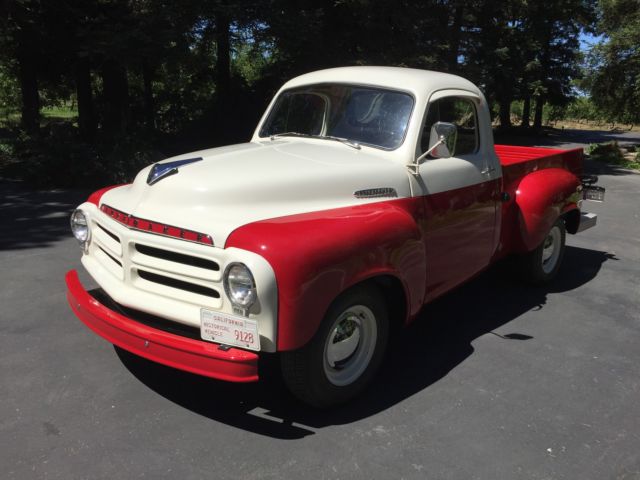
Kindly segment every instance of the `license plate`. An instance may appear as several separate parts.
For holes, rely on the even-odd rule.
[[[586,186],[583,190],[583,199],[588,200],[603,202],[605,194],[605,188],[597,186]]]
[[[260,350],[260,342],[257,325],[257,321],[249,319],[244,317],[217,312],[202,308],[201,311],[201,323],[200,330],[202,339],[222,344],[236,346],[252,350]]]

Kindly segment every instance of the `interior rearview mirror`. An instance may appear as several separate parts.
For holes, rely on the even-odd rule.
[[[431,128],[430,132],[429,149],[433,149],[429,154],[434,158],[448,158],[454,155],[457,138],[457,128],[454,124],[446,122],[435,122]]]

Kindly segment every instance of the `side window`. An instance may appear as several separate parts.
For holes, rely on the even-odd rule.
[[[421,139],[421,151],[424,152],[429,148],[430,131],[433,124],[439,121],[451,123],[457,126],[457,140],[454,153],[456,156],[475,153],[478,148],[478,140],[477,117],[474,103],[469,99],[461,97],[445,97],[430,103],[428,109],[427,115]]]

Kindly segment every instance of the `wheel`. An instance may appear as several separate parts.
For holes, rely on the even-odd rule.
[[[566,231],[564,219],[560,217],[553,225],[540,245],[535,249],[527,254],[523,258],[523,276],[525,281],[534,284],[542,284],[551,281],[557,274],[560,268],[564,254]]]
[[[382,295],[375,287],[356,287],[339,296],[328,310],[318,331],[310,342],[300,349],[290,352],[283,352],[281,358],[282,373],[286,384],[293,394],[306,403],[319,408],[325,408],[346,402],[362,391],[374,376],[383,358],[388,338],[388,311]]]

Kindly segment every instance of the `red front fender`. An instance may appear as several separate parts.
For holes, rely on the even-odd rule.
[[[312,338],[332,301],[347,288],[366,279],[380,275],[391,275],[399,279],[404,286],[409,315],[416,313],[422,304],[425,290],[426,272],[424,247],[416,220],[420,203],[417,199],[396,200],[290,216],[256,222],[239,228],[230,235],[225,247],[235,247],[251,251],[263,256],[270,264],[275,272],[278,289],[278,350],[291,350],[301,347]]]
[[[99,207],[100,201],[103,195],[110,190],[123,186],[128,184],[118,184],[102,188],[94,192],[88,197],[87,202],[92,203]]]

